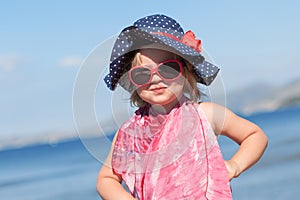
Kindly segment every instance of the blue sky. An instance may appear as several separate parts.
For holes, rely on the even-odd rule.
[[[300,77],[299,63],[300,41],[299,1],[294,0],[280,1],[192,1],[139,1],[135,0],[119,1],[77,1],[73,0],[57,1],[38,1],[30,0],[24,1],[9,0],[1,2],[0,13],[0,86],[1,95],[0,104],[0,138],[19,137],[24,137],[55,132],[75,132],[72,110],[72,98],[73,86],[82,61],[87,58],[96,46],[120,32],[123,28],[132,24],[135,20],[144,16],[156,13],[162,13],[173,17],[183,26],[184,30],[193,30],[198,38],[202,40],[203,46],[215,63],[221,67],[221,75],[226,91],[232,90],[256,83],[264,82],[275,85],[285,84],[292,80]],[[108,107],[100,104],[98,107],[101,113],[101,107]]]

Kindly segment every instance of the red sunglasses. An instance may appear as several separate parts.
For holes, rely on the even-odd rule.
[[[182,75],[182,64],[180,61],[176,60],[167,60],[163,62],[158,64],[156,68],[151,68],[145,65],[143,66],[135,66],[130,69],[129,72],[130,81],[136,86],[138,87],[146,85],[150,83],[152,79],[154,73],[155,73],[162,79],[169,82],[175,80]]]

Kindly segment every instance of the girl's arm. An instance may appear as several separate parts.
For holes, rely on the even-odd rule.
[[[122,182],[122,178],[113,172],[111,165],[112,153],[117,134],[116,134],[112,143],[112,146],[109,154],[98,175],[97,184],[97,190],[102,199],[107,200],[134,200],[134,197],[126,191],[123,187],[121,183]]]
[[[251,122],[245,119],[238,116],[225,107],[216,104],[210,103],[201,103],[200,105],[206,114],[215,132],[226,136],[230,138],[240,145],[238,150],[231,159],[225,162],[229,175],[229,179],[237,177],[243,172],[256,163],[260,159],[264,152],[267,146],[268,140],[266,136],[263,132],[258,126]]]

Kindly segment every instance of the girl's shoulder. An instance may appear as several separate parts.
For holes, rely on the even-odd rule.
[[[198,102],[197,107],[197,108],[199,112],[203,112],[210,121],[211,119],[212,115],[213,117],[213,112],[218,110],[220,109],[218,104],[217,104],[210,102]]]
[[[225,107],[221,105],[211,102],[199,102],[198,105],[198,109],[199,109],[204,112],[207,117],[211,118],[216,115],[220,115],[224,116],[224,114],[229,110]]]
[[[208,121],[213,129],[217,132],[218,132],[218,127],[224,123],[226,116],[226,112],[228,112],[228,109],[225,107],[215,103],[211,102],[202,102],[198,103],[198,112],[200,112],[204,113]]]

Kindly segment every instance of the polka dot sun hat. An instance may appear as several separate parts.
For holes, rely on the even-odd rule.
[[[106,84],[109,89],[114,90],[118,83],[126,89],[125,85],[121,83],[120,79],[130,68],[130,62],[134,56],[137,50],[149,45],[154,44],[165,47],[169,51],[173,52],[192,64],[197,78],[197,82],[201,83],[205,85],[210,85],[215,78],[219,70],[218,67],[206,61],[204,57],[201,54],[201,41],[196,39],[194,33],[191,31],[184,32],[180,25],[173,19],[167,16],[158,14],[145,17],[138,20],[132,25],[122,30],[115,43],[111,55],[109,72],[104,79]]]

